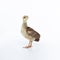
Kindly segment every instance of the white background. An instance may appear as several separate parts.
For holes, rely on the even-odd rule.
[[[60,0],[0,0],[0,60],[60,60]],[[29,49],[27,49],[21,48],[29,42],[21,35],[20,30],[21,30],[22,18],[23,15],[27,15],[29,16],[28,25],[30,26],[41,34],[41,37],[40,42],[33,42],[33,47]]]

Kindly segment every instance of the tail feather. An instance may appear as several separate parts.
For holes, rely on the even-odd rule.
[[[41,37],[39,33],[37,33],[36,37],[35,35],[35,40],[33,41],[39,42],[40,38]]]
[[[36,39],[33,41],[39,42],[39,38],[37,39]]]

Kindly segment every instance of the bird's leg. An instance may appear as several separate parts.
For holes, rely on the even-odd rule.
[[[29,41],[28,45],[23,48],[31,48],[32,46],[32,41]]]
[[[29,41],[28,47],[32,47],[32,41]]]

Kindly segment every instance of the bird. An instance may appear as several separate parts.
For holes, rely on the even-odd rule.
[[[27,21],[29,17],[25,15],[22,17],[23,23],[22,24],[21,31],[22,35],[27,39],[28,39],[29,42],[28,45],[24,46],[24,48],[31,48],[32,46],[32,42],[34,41],[39,42],[40,38],[40,34],[32,28],[27,25]]]

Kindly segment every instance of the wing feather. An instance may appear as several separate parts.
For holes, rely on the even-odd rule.
[[[27,27],[27,31],[26,29],[27,34],[33,37],[38,38],[40,37],[40,34],[38,33],[33,29],[29,27]]]

